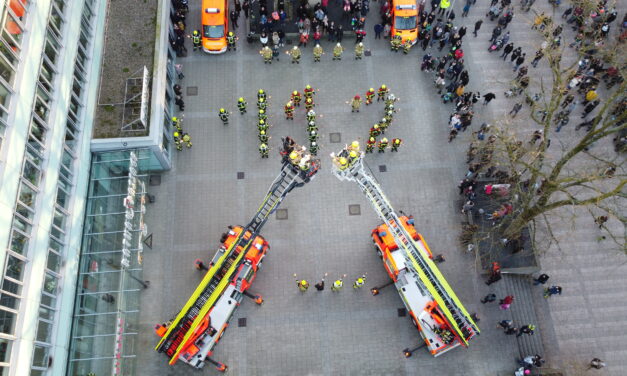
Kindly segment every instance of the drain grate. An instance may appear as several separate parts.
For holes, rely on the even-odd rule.
[[[245,318],[239,318],[238,321],[238,327],[246,327],[247,325],[247,319]]]
[[[198,94],[198,86],[189,86],[186,88],[186,92],[187,96],[197,96]]]
[[[341,133],[330,133],[330,143],[340,143],[341,141]]]
[[[276,219],[279,220],[287,220],[288,218],[288,209],[277,209],[276,214]]]
[[[245,173],[243,172],[237,172],[237,179],[239,180],[243,180],[245,177]]]
[[[150,175],[149,180],[149,185],[152,186],[159,186],[161,183],[161,175]]]
[[[387,166],[385,165],[379,165],[379,172],[387,172]]]
[[[361,213],[359,204],[353,204],[348,206],[349,211],[349,215],[360,215]]]

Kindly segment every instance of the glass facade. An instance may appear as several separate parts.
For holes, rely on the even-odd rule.
[[[139,294],[146,286],[142,278],[142,264],[143,240],[148,230],[144,221],[147,174],[151,162],[152,152],[147,149],[98,153],[93,155],[90,176],[80,261],[77,291],[73,320],[68,375],[129,375],[138,374],[135,369],[135,352],[139,315]]]

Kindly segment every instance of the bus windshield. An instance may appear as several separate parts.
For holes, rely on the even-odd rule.
[[[401,16],[396,16],[395,19],[395,28],[399,30],[407,30],[416,28],[416,16],[403,17]]]
[[[220,38],[224,37],[224,25],[203,25],[203,33],[205,38]]]

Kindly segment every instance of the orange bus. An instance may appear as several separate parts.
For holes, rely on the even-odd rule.
[[[202,43],[203,51],[212,54],[219,54],[225,52],[227,48],[227,44],[226,37],[228,33],[228,0],[202,0]]]
[[[416,43],[418,35],[418,13],[417,0],[393,0],[391,16],[392,20],[391,31],[391,36],[395,36],[399,32],[404,43],[408,39],[411,41],[412,45]]]

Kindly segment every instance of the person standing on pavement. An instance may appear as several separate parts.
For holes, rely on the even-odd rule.
[[[508,113],[513,117],[511,118],[515,118],[517,114],[522,108],[522,103],[516,103],[513,107],[511,111]]]
[[[536,325],[528,324],[526,325],[525,325],[520,328],[516,337],[519,337],[523,335],[524,334],[533,335],[536,327],[534,326]]]
[[[362,103],[362,101],[359,95],[357,95],[352,99],[351,104],[351,112],[359,112],[360,107]]]
[[[356,279],[353,285],[353,288],[356,289],[360,288],[365,284],[366,280],[366,276],[365,274]]]
[[[236,11],[237,10],[231,10],[229,15],[231,22],[232,26],[236,29],[238,28],[238,23],[237,23],[239,15]]]
[[[522,53],[522,55],[517,58],[514,66],[513,71],[516,72],[520,66],[524,63],[526,55],[526,53]]]
[[[496,295],[493,293],[489,293],[491,294],[488,294],[480,300],[482,304],[486,304],[486,303],[495,301],[496,299]]]
[[[552,286],[544,290],[544,297],[547,298],[548,298],[553,295],[561,295],[562,289],[562,287],[560,286]]]
[[[341,278],[335,281],[334,282],[332,287],[332,291],[335,292],[340,291],[343,286],[343,279]],[[342,276],[345,277],[346,275]]]
[[[507,57],[514,49],[514,45],[513,43],[509,43],[505,45],[502,55],[499,57],[502,57],[504,61],[505,61]]]
[[[511,63],[514,64],[518,57],[522,55],[522,48],[520,47],[516,47],[512,52],[512,54],[510,58]]]
[[[476,37],[478,36],[477,33],[480,29],[482,25],[483,21],[484,20],[478,20],[475,24],[473,33],[474,37]]]
[[[500,266],[498,262],[492,262],[492,265],[491,274],[487,282],[486,281],[486,285],[490,285],[495,282],[496,282],[502,278],[501,275]]]
[[[381,23],[378,23],[374,25],[375,39],[381,39],[381,35],[383,31],[384,27]]]
[[[534,281],[534,286],[537,285],[544,284],[548,281],[550,277],[546,274],[543,273],[538,276],[538,278],[535,278]]]
[[[317,283],[314,285],[317,291],[323,291],[325,286],[325,278],[328,274],[329,273],[325,273],[324,277],[322,278],[321,282]]]
[[[500,308],[501,310],[505,310],[509,309],[512,303],[513,303],[514,297],[513,295],[509,295],[502,299],[501,298],[500,304]]]
[[[490,92],[488,93],[483,95],[484,101],[483,105],[488,105],[491,100],[495,99],[496,95],[494,93]]]
[[[501,27],[500,26],[496,26],[493,30],[492,32],[492,36],[490,40],[490,42],[495,42],[497,38],[501,35],[502,31]]]

